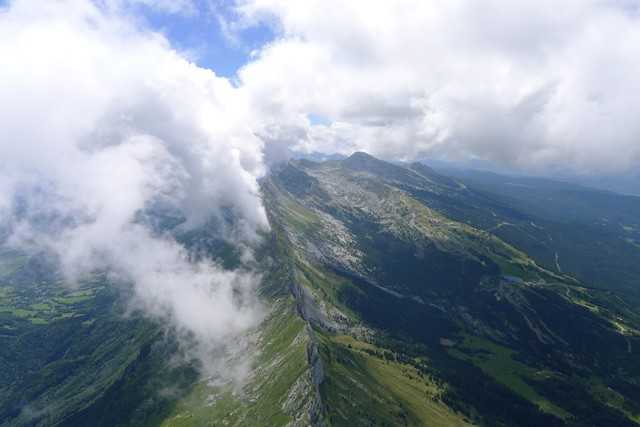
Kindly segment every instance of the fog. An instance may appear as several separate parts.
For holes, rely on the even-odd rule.
[[[0,212],[4,226],[12,231],[7,243],[25,250],[47,250],[58,259],[69,285],[96,270],[108,270],[114,282],[132,284],[133,298],[128,305],[161,324],[181,339],[187,357],[198,360],[207,373],[236,374],[227,366],[221,369],[218,355],[261,320],[261,310],[252,293],[260,278],[247,271],[227,272],[209,260],[194,262],[171,234],[153,229],[139,220],[139,214],[160,204],[184,216],[183,230],[193,229],[228,210],[237,218],[239,241],[256,242],[258,230],[269,228],[260,199],[257,181],[265,172],[262,156],[263,142],[253,134],[246,96],[226,80],[187,61],[165,38],[140,26],[115,4],[105,8],[80,0],[46,2],[25,0],[11,3],[0,15],[0,159]]]

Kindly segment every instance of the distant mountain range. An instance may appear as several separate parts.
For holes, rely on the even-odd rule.
[[[296,159],[275,168],[262,182],[262,196],[272,226],[252,260],[264,279],[258,293],[270,313],[255,333],[255,354],[251,372],[241,390],[201,378],[193,366],[168,364],[177,344],[163,335],[157,325],[139,318],[121,318],[122,294],[105,284],[106,276],[89,277],[78,291],[66,290],[45,260],[6,250],[0,256],[0,426],[46,425],[281,426],[366,426],[377,425],[448,426],[638,426],[640,417],[640,199],[549,180],[466,171],[443,174],[421,163],[391,164],[360,152],[346,158]],[[181,237],[187,246],[207,244],[208,255],[230,267],[244,263],[228,242],[193,233]]]

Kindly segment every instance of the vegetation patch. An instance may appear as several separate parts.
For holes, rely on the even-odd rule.
[[[368,425],[455,426],[470,425],[464,416],[453,411],[440,401],[444,388],[410,364],[403,362],[395,353],[345,335],[337,336],[323,335],[322,340],[322,356],[328,371],[325,381],[322,385],[322,392],[325,403],[331,409],[330,418],[331,425],[338,426]]]
[[[58,303],[66,305],[72,305],[80,303],[89,300],[94,297],[94,289],[89,289],[87,290],[82,290],[73,292],[68,294],[64,296],[59,296],[54,298],[53,300]]]
[[[538,371],[513,359],[514,351],[479,337],[465,335],[464,340],[459,347],[449,349],[449,354],[457,358],[471,362],[485,373],[517,394],[536,405],[543,411],[563,419],[567,419],[572,415],[540,395],[526,380],[542,379],[554,374],[547,371]]]
[[[605,384],[598,377],[594,377],[589,381],[588,388],[591,395],[598,401],[623,413],[629,419],[639,424],[640,424],[640,404],[629,402],[624,396]]]

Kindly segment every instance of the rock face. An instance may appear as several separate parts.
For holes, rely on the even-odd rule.
[[[311,337],[311,339],[307,347],[307,360],[310,367],[313,386],[316,398],[309,410],[309,419],[312,425],[320,427],[324,426],[323,415],[330,409],[323,407],[320,388],[325,378],[323,363],[320,356],[318,348],[318,344],[310,327],[306,330]]]

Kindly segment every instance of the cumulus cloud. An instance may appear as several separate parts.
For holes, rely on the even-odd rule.
[[[429,156],[488,159],[512,166],[543,170],[564,169],[576,172],[607,173],[631,170],[640,166],[640,79],[640,20],[637,0],[490,1],[453,0],[444,2],[415,0],[332,1],[238,0],[236,10],[241,24],[268,23],[278,31],[279,37],[256,53],[256,59],[240,70],[240,79],[271,130],[280,130],[279,140],[297,142],[299,149],[348,152],[363,149],[387,158],[408,159]],[[324,123],[313,123],[309,115],[325,117]]]
[[[40,1],[16,0],[0,11],[0,129],[0,212],[4,223],[11,222],[13,244],[34,244],[54,251],[64,271],[72,280],[96,269],[108,269],[114,278],[133,284],[133,307],[162,322],[186,340],[201,362],[210,367],[211,357],[259,321],[259,310],[251,295],[258,278],[246,271],[227,272],[206,260],[194,262],[170,234],[144,224],[139,215],[160,206],[184,216],[183,228],[194,228],[229,211],[233,212],[245,241],[253,241],[258,230],[269,226],[260,200],[257,179],[265,173],[262,156],[263,142],[251,130],[251,117],[245,94],[222,78],[183,59],[162,36],[140,27],[119,9],[83,0]]]

